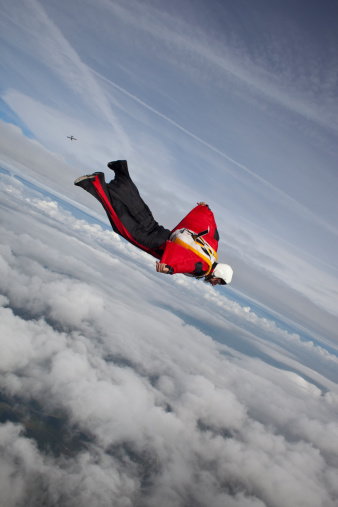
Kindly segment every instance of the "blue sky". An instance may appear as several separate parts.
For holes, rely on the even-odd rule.
[[[334,507],[337,503],[338,426],[337,257],[338,12],[335,2],[249,0],[217,1],[75,0],[71,2],[0,0],[0,76],[0,385],[2,394],[28,411],[33,399],[45,416],[62,414],[70,436],[78,431],[86,438],[78,452],[56,456],[42,450],[27,433],[23,419],[0,423],[0,490],[7,507],[18,507],[29,496],[35,504],[71,506],[109,507],[113,497],[117,507],[185,507],[189,505],[243,507]],[[109,179],[108,160],[127,159],[132,175],[159,222],[173,228],[198,200],[208,202],[215,214],[221,236],[220,259],[234,266],[232,287],[213,287],[188,277],[159,275],[152,259],[111,232],[105,213],[92,197],[72,184],[78,175],[102,170]],[[71,133],[78,141],[66,140]]]

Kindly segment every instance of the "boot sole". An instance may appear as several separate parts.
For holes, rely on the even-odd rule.
[[[93,174],[91,175],[84,175],[79,177],[74,181],[74,185],[78,185],[79,183],[84,181],[87,180],[91,180],[95,179],[95,175]]]

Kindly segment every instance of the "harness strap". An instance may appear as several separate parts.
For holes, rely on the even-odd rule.
[[[178,230],[174,231],[170,237],[170,240],[177,244],[178,244],[191,251],[205,261],[208,266],[208,269],[204,276],[209,275],[214,265],[218,258],[217,252],[206,242],[202,236],[210,232],[207,230],[197,234],[190,230],[185,228]]]
[[[192,231],[188,231],[190,232],[191,232],[191,233],[194,238],[195,239],[199,238],[207,234],[208,234],[209,230],[209,229],[202,231],[199,233],[198,234],[192,233]]]

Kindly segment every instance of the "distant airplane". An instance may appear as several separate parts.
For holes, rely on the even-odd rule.
[[[68,136],[66,137],[72,141],[75,140],[77,140],[74,136],[70,135],[72,136]]]

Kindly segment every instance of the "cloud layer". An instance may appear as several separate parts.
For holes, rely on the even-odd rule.
[[[10,416],[0,426],[2,500],[6,506],[32,505],[95,506],[177,506],[200,505],[252,507],[295,505],[334,507],[338,497],[336,478],[338,463],[337,386],[324,372],[335,358],[311,344],[317,361],[322,354],[323,367],[320,374],[296,361],[300,340],[223,296],[216,297],[214,289],[182,277],[158,277],[153,268],[153,261],[118,238],[97,221],[78,218],[61,204],[7,176],[2,176],[1,273],[1,367],[2,415],[11,409]],[[271,358],[270,365],[248,350],[249,343]],[[294,368],[281,369],[272,364],[272,358],[281,362],[294,361]],[[326,387],[322,390],[305,379],[306,372]],[[243,345],[242,351],[232,345],[237,341]],[[264,335],[270,335],[270,346],[265,342]]]

